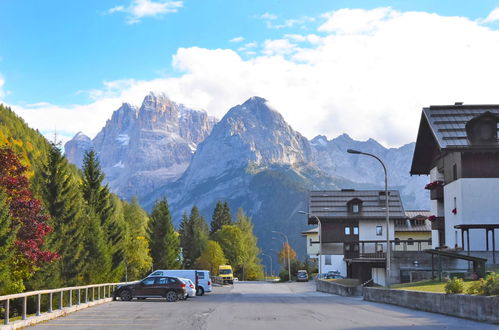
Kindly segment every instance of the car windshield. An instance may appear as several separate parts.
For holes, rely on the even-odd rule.
[[[232,274],[232,271],[229,269],[223,269],[218,273],[223,274]]]

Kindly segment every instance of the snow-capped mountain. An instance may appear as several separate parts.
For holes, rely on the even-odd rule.
[[[107,121],[105,126],[90,143],[88,137],[84,138],[81,133],[66,144],[65,149],[69,160],[81,167],[82,154],[90,148],[94,148],[98,155],[108,183],[112,191],[124,198],[128,199],[134,196],[144,196],[159,187],[178,178],[188,166],[199,142],[205,139],[210,132],[216,120],[208,116],[205,111],[194,110],[178,104],[168,99],[165,95],[151,93],[144,98],[141,108],[125,103],[113,113],[111,119]],[[83,140],[87,143],[76,143]]]

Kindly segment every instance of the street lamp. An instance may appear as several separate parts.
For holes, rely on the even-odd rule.
[[[276,231],[272,231],[272,233],[274,233],[282,235],[286,240],[287,248],[286,248],[288,264],[288,270],[289,282],[291,282],[291,278],[290,261],[290,249],[288,237],[284,233]]]
[[[321,222],[319,218],[317,216],[313,215],[313,216],[318,222],[318,230],[319,248],[319,258],[318,267],[319,277],[320,277],[322,273],[321,260],[322,249],[321,230]],[[309,216],[311,215],[307,212],[303,211],[298,211],[299,214],[304,214]]]
[[[271,276],[273,276],[272,263],[272,259],[271,255],[267,254],[266,254],[262,252],[261,255],[268,257],[270,260],[270,272]]]
[[[374,158],[380,162],[383,168],[385,176],[385,191],[386,209],[385,207],[386,213],[386,242],[387,246],[386,259],[386,286],[389,287],[390,271],[390,257],[391,253],[390,252],[391,248],[389,238],[389,206],[388,183],[388,178],[387,171],[386,167],[381,159],[376,156],[372,154],[359,151],[358,150],[348,149],[347,152],[353,154],[359,154],[369,156]]]

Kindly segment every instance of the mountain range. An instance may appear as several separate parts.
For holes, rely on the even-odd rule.
[[[286,123],[281,114],[270,107],[264,98],[254,97],[230,109],[219,122],[204,111],[191,109],[172,101],[162,94],[149,93],[139,108],[124,102],[93,140],[80,132],[65,145],[65,152],[70,161],[81,167],[84,152],[92,148],[97,152],[110,189],[126,200],[136,195],[144,208],[149,209],[159,197],[167,197],[175,222],[179,222],[182,214],[196,205],[209,222],[216,200],[227,200],[234,213],[241,206],[252,219],[261,250],[279,249],[280,242],[272,239],[272,230],[284,232],[301,257],[305,255],[305,245],[300,233],[307,228],[305,216],[296,213],[307,208],[307,190],[351,188],[381,189],[384,185],[384,175],[380,164],[370,157],[348,154],[347,149],[356,149],[375,154],[383,160],[388,168],[390,189],[400,189],[406,209],[428,209],[428,197],[424,187],[427,177],[410,177],[409,170],[415,144],[411,143],[398,148],[386,148],[374,140],[357,141],[344,134],[331,140],[319,135],[310,141]]]

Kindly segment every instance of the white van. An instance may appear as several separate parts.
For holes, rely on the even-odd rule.
[[[196,295],[201,296],[206,292],[211,292],[212,290],[211,280],[209,271],[203,270],[197,271],[199,270],[155,270],[148,276],[166,276],[190,279],[196,286]]]

